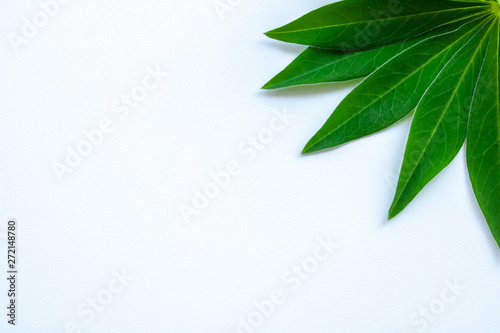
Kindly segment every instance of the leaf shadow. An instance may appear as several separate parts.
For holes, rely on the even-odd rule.
[[[297,56],[308,48],[307,46],[297,44],[289,43],[279,43],[273,40],[269,39],[264,39],[266,40],[261,40],[257,42],[257,44],[261,44],[265,46],[269,46],[274,48],[279,49],[284,52]]]
[[[272,90],[266,90],[262,89],[259,93],[265,96],[271,96],[274,98],[276,98],[304,97],[336,92],[342,90],[348,89],[352,89],[358,85],[362,80],[362,79],[353,80],[340,82],[318,83],[319,84],[302,85],[291,87],[283,88]]]

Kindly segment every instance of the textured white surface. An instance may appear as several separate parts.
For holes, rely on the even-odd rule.
[[[73,1],[65,5],[16,53],[7,39],[10,33],[20,34],[25,18],[30,20],[42,7],[35,1],[3,1],[0,17],[0,94],[2,106],[0,120],[0,277],[5,265],[5,222],[12,217],[19,222],[19,294],[18,325],[13,329],[1,315],[0,332],[201,332],[205,333],[236,332],[241,318],[260,325],[240,332],[371,332],[430,332],[470,332],[493,333],[500,332],[500,253],[477,206],[467,177],[463,152],[398,218],[385,223],[409,127],[408,119],[384,132],[325,153],[302,157],[299,151],[356,83],[324,85],[269,93],[258,88],[291,61],[304,47],[276,43],[262,34],[330,1],[228,1],[232,9],[219,17],[212,0]],[[239,163],[239,174],[187,225],[178,206],[191,204],[194,189],[201,189],[210,182],[210,172],[222,171],[231,160]],[[85,137],[81,132],[98,127],[103,118],[111,121],[115,129],[60,183],[51,164],[64,162],[68,146],[74,149]],[[169,77],[123,120],[111,108],[121,94],[129,94],[156,65],[167,72]],[[271,125],[275,110],[287,110],[295,118],[254,156],[243,152],[251,138]],[[299,278],[291,271],[295,265],[309,265],[319,243],[330,235],[339,245],[308,277]],[[256,315],[255,303],[268,299],[282,292],[274,311],[266,317]],[[119,288],[115,275],[124,273],[135,278]],[[0,284],[0,307],[6,309],[6,282]],[[87,301],[97,298],[106,304],[90,311]],[[429,307],[439,314],[427,318],[418,313]],[[452,282],[467,288],[453,293],[446,286]]]

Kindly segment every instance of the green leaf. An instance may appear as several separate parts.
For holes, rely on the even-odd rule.
[[[344,0],[317,9],[284,26],[266,33],[268,37],[287,42],[340,50],[357,50],[377,47],[406,40],[427,32],[437,27],[469,17],[476,15],[490,9],[490,5],[486,3],[439,0]]]
[[[388,127],[404,117],[415,108],[418,102],[435,77],[451,58],[477,31],[481,25],[481,19],[463,25],[459,28],[439,36],[430,38],[421,43],[402,52],[377,70],[352,91],[339,105],[335,111],[325,124],[307,144],[302,153],[309,153],[335,147],[353,140],[376,132]]]
[[[435,29],[428,33],[401,43],[392,44],[369,50],[356,52],[347,52],[310,47],[303,52],[288,66],[281,72],[263,86],[263,89],[276,89],[305,84],[314,84],[319,83],[345,81],[364,77],[370,74],[389,60],[401,52],[427,39],[444,33],[449,30],[450,25],[443,28]]]
[[[467,139],[467,164],[474,193],[496,241],[500,248],[500,0],[344,0],[316,10],[285,26],[267,33],[273,38],[313,46],[305,51],[286,68],[265,85],[264,89],[274,89],[303,84],[348,80],[371,74],[343,100],[324,125],[305,146],[303,153],[310,153],[335,147],[386,128],[416,109],[409,136],[396,192],[389,214],[389,219],[400,213],[430,181],[452,161]]]
[[[400,213],[428,183],[448,165],[456,156],[465,142],[469,114],[477,80],[488,44],[490,35],[491,18],[452,58],[435,79],[417,106],[411,128],[395,197],[389,213],[389,220]]]
[[[495,239],[500,247],[500,73],[499,40],[500,36],[498,20],[492,33],[491,40],[477,84],[475,97],[473,101],[468,130],[467,147],[467,163],[471,182],[478,202]]]

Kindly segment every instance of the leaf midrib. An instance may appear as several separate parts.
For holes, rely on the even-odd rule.
[[[268,33],[277,34],[286,34],[299,32],[319,30],[322,29],[327,29],[336,27],[347,26],[354,24],[361,24],[366,23],[373,22],[373,19],[368,21],[359,21],[342,24],[332,25],[328,25],[317,27],[308,28],[292,30],[280,31],[271,31]],[[433,15],[438,13],[442,13],[456,11],[460,10],[473,9],[484,7],[487,5],[477,5],[479,6],[463,7],[445,10],[436,11],[428,12],[420,14],[412,14],[399,16],[381,20],[379,21],[385,22],[389,22],[393,20],[403,19],[409,17],[416,17],[429,15]]]

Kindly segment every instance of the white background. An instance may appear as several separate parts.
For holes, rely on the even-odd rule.
[[[386,218],[395,188],[410,122],[409,118],[386,131],[321,154],[299,156],[303,146],[357,82],[262,92],[258,88],[284,67],[304,48],[267,39],[263,33],[330,2],[326,0],[232,1],[231,10],[218,15],[212,0],[74,1],[61,6],[56,14],[15,52],[8,34],[22,35],[21,28],[42,10],[36,1],[3,1],[0,13],[0,232],[0,278],[6,269],[6,222],[13,218],[18,221],[19,289],[17,326],[6,325],[7,282],[0,283],[0,332],[73,332],[67,327],[78,326],[77,332],[236,332],[241,319],[258,318],[254,303],[269,299],[274,289],[284,292],[284,301],[256,327],[239,332],[415,332],[425,326],[425,332],[466,332],[495,333],[500,331],[500,253],[477,206],[467,176],[463,150],[453,163],[427,187],[402,214],[387,224]],[[187,224],[178,209],[182,205],[192,205],[193,191],[211,183],[210,172],[222,171],[230,160],[239,162],[241,172]],[[65,163],[66,154],[84,139],[83,131],[97,128],[102,118],[111,120],[115,129],[60,182],[53,170],[53,163]],[[112,111],[113,102],[138,87],[150,69],[158,66],[169,75],[125,120]],[[330,237],[341,246],[293,289],[281,277],[312,256],[320,239]],[[273,110],[288,111],[295,118],[251,160],[237,148],[268,127],[275,114]],[[79,313],[90,300],[109,295],[109,283],[121,273],[134,277],[92,316]],[[446,288],[451,282],[464,287],[455,295]],[[437,313],[426,319],[419,313],[430,307]]]

